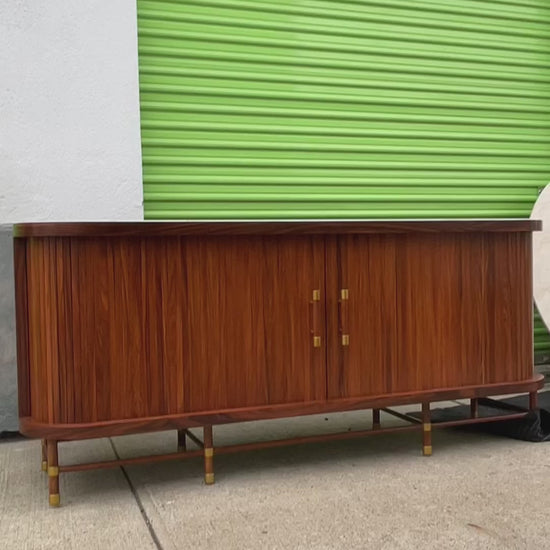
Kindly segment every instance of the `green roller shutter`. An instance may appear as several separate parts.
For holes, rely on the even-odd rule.
[[[550,3],[546,0],[190,0],[180,1],[138,0],[139,56],[145,216],[149,219],[207,219],[528,217],[538,190],[550,181]],[[538,323],[537,344],[541,349],[547,334]]]

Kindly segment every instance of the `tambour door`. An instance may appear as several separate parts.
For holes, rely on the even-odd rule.
[[[332,399],[385,394],[391,392],[396,374],[396,237],[389,235],[345,235],[329,240],[327,244],[327,309],[329,313],[327,321],[329,348],[327,374],[328,397]]]
[[[496,233],[470,233],[410,234],[399,238],[397,251],[398,327],[398,377],[394,390],[399,391],[446,388],[525,380],[532,376],[533,362],[532,321],[531,233]]]
[[[527,379],[532,375],[532,310],[530,233],[413,233],[406,234],[341,236],[329,242],[327,249],[327,299],[329,348],[327,374],[329,398],[370,396],[519,381]]]
[[[484,350],[492,336],[487,333],[488,314],[487,292],[495,292],[487,287],[486,266],[486,235],[473,233],[412,233],[398,237],[397,252],[397,277],[398,375],[394,381],[394,391],[411,391],[444,388],[454,388],[466,385],[479,385],[484,383]]]
[[[326,384],[324,277],[324,241],[322,237],[295,237],[229,236],[184,238],[182,248],[185,259],[185,281],[186,309],[184,315],[184,380],[186,411],[203,411],[286,403],[306,402],[325,398]]]
[[[92,422],[177,414],[188,412],[325,399],[326,387],[325,367],[324,238],[302,237],[165,237],[137,237],[32,239],[28,245],[29,325],[32,414],[36,420],[65,423]]]

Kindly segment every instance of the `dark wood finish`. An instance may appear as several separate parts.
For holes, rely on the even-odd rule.
[[[476,398],[470,400],[470,413],[472,418],[477,418],[479,414],[478,406],[479,402]]]
[[[473,418],[477,418],[479,415],[479,399],[470,399],[470,416]]]
[[[485,267],[483,283],[484,300],[480,306],[483,312],[484,359],[483,363],[484,375],[482,383],[493,383],[524,379],[533,373],[533,333],[532,244],[531,233],[511,233],[485,236],[484,249]]]
[[[213,480],[212,425],[223,423],[360,409],[373,409],[373,428],[379,431],[381,407],[422,402],[424,413],[424,453],[431,452],[430,402],[528,391],[531,408],[536,407],[536,392],[543,382],[542,376],[533,376],[531,234],[541,223],[527,220],[428,221],[255,222],[44,224],[27,224],[16,227],[15,258],[21,432],[53,442],[167,429],[179,430],[178,447],[184,447],[187,427],[205,427],[204,455],[206,480]]]
[[[431,421],[430,402],[422,402],[422,416],[423,438],[423,456],[431,456],[432,452],[432,426]]]
[[[41,456],[42,460],[41,465],[41,470],[45,472],[47,472],[47,464],[48,466],[47,457],[47,444],[46,440],[42,439],[41,442]]]
[[[360,438],[382,433],[396,433],[410,431],[417,431],[422,429],[422,422],[389,428],[342,432],[285,439],[225,446],[215,448],[215,454],[220,455],[296,445]],[[195,458],[204,455],[203,449],[183,452],[152,455],[82,464],[62,465],[58,467],[61,473],[99,469],[108,469],[127,465],[131,465],[178,460],[186,458]],[[451,421],[439,422],[431,426],[434,428],[442,428],[484,423],[523,418],[526,412],[471,419],[472,418]]]
[[[372,429],[375,430],[380,429],[381,425],[380,418],[380,409],[373,409],[372,412]]]
[[[393,391],[424,390],[433,388],[483,383],[483,320],[480,316],[484,314],[482,285],[483,253],[484,235],[444,234],[427,235],[421,238],[417,233],[399,237],[397,244],[397,333],[400,344],[392,384]]]
[[[538,407],[538,395],[536,391],[529,393],[529,409],[532,410],[536,410]]]
[[[27,294],[28,290],[27,281],[27,244],[25,240],[14,239],[14,267],[15,293],[16,326],[17,342],[18,382],[18,408],[20,417],[29,416],[31,412],[30,378],[29,347],[29,340],[28,333],[29,329],[28,302]]]
[[[27,223],[14,225],[14,237],[104,237],[198,236],[245,235],[307,235],[393,233],[428,232],[436,233],[445,232],[529,232],[541,230],[542,226],[541,221],[524,219],[506,219],[498,220],[409,220],[403,221],[387,220],[297,221],[281,221],[267,222],[263,221],[235,222],[92,222],[58,223]]]
[[[399,346],[398,373],[393,380],[393,392],[408,389],[425,389],[476,383],[485,384],[526,379],[532,371],[532,296],[530,250],[530,234],[465,235],[459,234],[423,235],[400,236],[398,247],[398,305],[397,309]]]
[[[49,491],[49,502],[50,506],[59,506],[60,502],[59,481],[58,447],[58,441],[47,439],[47,455],[48,469]]]
[[[76,378],[75,371],[77,366],[74,362],[74,353],[73,349],[75,338],[79,336],[80,327],[76,322],[73,306],[73,283],[71,259],[71,250],[72,244],[69,239],[57,239],[56,246],[55,270],[57,281],[57,305],[58,326],[62,328],[59,332],[58,345],[59,375],[60,393],[63,397],[60,404],[60,418],[64,418],[68,422],[76,422],[78,417],[75,412],[77,407],[81,408],[82,404],[76,397],[76,392],[71,391],[72,388],[82,387],[80,378]],[[67,336],[62,327],[73,326],[73,338]],[[75,304],[78,308],[79,299],[78,292],[75,292]],[[104,334],[104,327],[97,326],[98,334]],[[97,274],[98,277],[105,277],[105,271]],[[55,311],[53,304],[49,305]],[[75,285],[75,291],[79,288]],[[95,354],[94,350],[90,351]]]
[[[214,484],[214,475],[213,454],[214,450],[213,437],[213,430],[211,425],[203,427],[204,439],[204,460],[205,482],[207,484]]]
[[[33,413],[22,414],[46,423],[84,423],[167,415],[187,412],[316,400],[325,398],[325,306],[321,302],[315,319],[311,320],[310,301],[314,289],[324,296],[324,249],[309,237],[290,237],[283,243],[268,237],[255,237],[182,240],[176,237],[157,242],[152,239],[59,239],[31,240],[29,276],[32,296],[29,327],[33,335],[30,345]],[[313,321],[323,333],[320,348],[314,348],[310,337]],[[29,376],[29,368],[21,364],[22,377]]]
[[[189,412],[317,400],[325,398],[325,339],[321,337],[321,347],[315,348],[310,335],[324,325],[324,306],[314,309],[316,315],[311,316],[312,294],[315,289],[324,297],[324,251],[322,245],[309,237],[288,237],[283,240],[266,237],[222,237],[214,239],[187,238],[182,247],[187,264],[183,338],[185,351],[183,361],[186,369],[184,409]]]
[[[331,320],[328,325],[329,355],[327,369],[328,397],[332,399],[385,394],[395,390],[393,382],[397,360],[396,315],[396,264],[395,237],[391,235],[351,235],[339,237],[327,250],[330,261],[327,265],[327,307]],[[341,340],[349,334],[349,345]],[[342,290],[348,293],[348,297],[342,298]],[[402,391],[409,388],[401,387]]]
[[[162,462],[174,460],[180,460],[184,458],[190,458],[203,457],[204,453],[202,449],[198,450],[186,451],[172,453],[152,455],[113,460],[111,461],[104,461],[80,464],[61,465],[59,468],[60,473],[64,473],[100,469],[107,469],[130,465],[147,464],[158,462]]]
[[[178,452],[185,452],[187,449],[186,440],[186,436],[187,430],[183,429],[185,430],[177,430],[177,448]]]
[[[296,403],[205,412],[189,413],[156,417],[73,424],[51,424],[38,422],[29,417],[20,418],[20,431],[28,437],[48,437],[63,440],[78,440],[174,429],[200,427],[208,424],[212,425],[266,419],[284,418],[298,416],[413,404],[426,400],[431,402],[506,394],[534,392],[544,386],[544,376],[540,373],[525,381],[514,383],[506,383],[481,386],[470,386],[377,396],[330,400],[305,403]]]

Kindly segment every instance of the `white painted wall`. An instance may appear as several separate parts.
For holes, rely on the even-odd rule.
[[[11,223],[28,221],[143,220],[139,111],[136,0],[0,0],[0,431],[17,430],[16,364]]]
[[[143,220],[139,111],[136,0],[0,0],[0,224],[26,221]]]

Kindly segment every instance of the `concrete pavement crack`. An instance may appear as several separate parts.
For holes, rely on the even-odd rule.
[[[126,480],[139,509],[150,535],[157,550],[164,550],[162,545],[146,512],[140,497],[124,466],[120,466],[122,473]],[[111,438],[108,439],[115,455],[118,460],[121,458]]]

